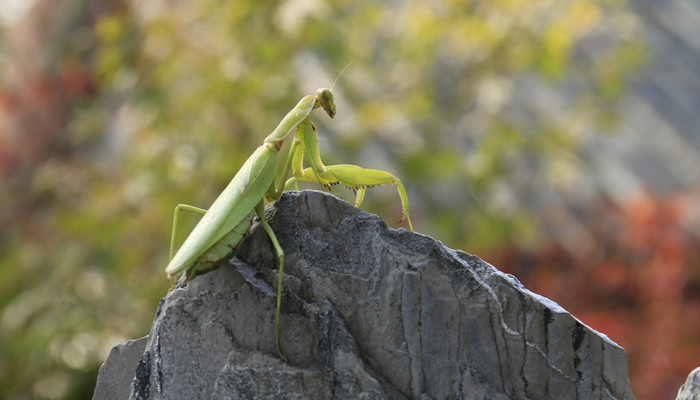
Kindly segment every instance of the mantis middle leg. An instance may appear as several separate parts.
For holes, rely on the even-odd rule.
[[[260,224],[267,233],[271,240],[277,254],[279,260],[279,264],[277,288],[276,313],[275,326],[276,348],[279,355],[284,361],[288,361],[282,353],[280,348],[279,331],[283,279],[283,272],[285,255],[274,232],[267,222],[265,215],[263,201],[260,201],[256,207],[256,213],[260,220]]]

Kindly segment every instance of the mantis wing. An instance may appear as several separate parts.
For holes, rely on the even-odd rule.
[[[277,158],[276,150],[273,144],[266,143],[256,149],[225,189],[214,202],[195,227],[167,266],[166,272],[169,276],[173,276],[190,267],[201,256],[214,245],[235,228],[242,225],[246,230],[252,220],[255,207],[263,198],[265,192],[274,180]],[[229,243],[234,247],[239,243]]]

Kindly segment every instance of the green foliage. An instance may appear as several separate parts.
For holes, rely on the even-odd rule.
[[[535,185],[569,184],[581,167],[572,153],[583,137],[609,119],[609,104],[624,90],[624,76],[640,61],[640,46],[608,36],[604,63],[577,56],[581,40],[603,34],[602,15],[615,15],[615,7],[588,0],[565,2],[511,0],[422,2],[290,0],[280,2],[207,0],[195,2],[148,1],[100,15],[95,25],[74,27],[89,38],[90,48],[73,49],[53,36],[58,68],[31,79],[54,79],[58,95],[42,92],[10,110],[14,116],[59,110],[61,117],[50,126],[37,126],[31,118],[18,118],[18,132],[39,132],[38,150],[20,156],[0,149],[0,176],[4,176],[0,220],[5,228],[0,235],[0,391],[10,398],[70,398],[79,393],[113,344],[146,334],[159,299],[169,288],[165,277],[172,209],[180,202],[207,207],[258,144],[302,96],[328,84],[348,61],[356,60],[336,84],[337,119],[316,118],[325,163],[347,162],[389,171],[402,179],[408,191],[415,228],[452,246],[475,252],[534,235],[537,221],[517,200]],[[390,223],[401,218],[394,187],[369,190],[364,208],[381,215]],[[75,65],[65,61],[61,48],[80,61],[79,69],[92,88],[73,90],[67,74]],[[552,105],[546,98],[560,88],[565,94]],[[22,97],[8,87],[4,95]]]

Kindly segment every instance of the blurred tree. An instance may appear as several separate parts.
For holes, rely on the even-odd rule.
[[[337,82],[338,117],[333,121],[317,115],[323,155],[327,163],[349,162],[394,172],[407,185],[415,227],[461,249],[488,249],[505,242],[536,238],[536,218],[522,207],[530,192],[540,186],[570,183],[581,164],[572,151],[586,135],[614,120],[614,101],[624,88],[624,76],[640,61],[641,49],[629,31],[604,29],[623,14],[615,2],[573,1],[345,1],[304,0],[268,1],[90,1],[54,2],[39,1],[29,14],[6,29],[2,39],[8,46],[0,59],[4,87],[1,92],[0,175],[3,179],[0,244],[0,391],[10,398],[90,398],[96,369],[114,343],[146,334],[158,300],[169,288],[162,271],[166,263],[172,210],[178,202],[207,206],[258,144],[300,97],[328,84],[313,62],[319,63],[330,79],[350,60],[357,60]],[[394,189],[377,189],[368,193],[365,208],[395,222],[401,217]],[[596,60],[586,58],[580,48],[588,43],[596,44]]]

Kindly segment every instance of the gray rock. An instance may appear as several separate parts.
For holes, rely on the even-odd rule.
[[[131,385],[136,369],[139,360],[143,354],[148,341],[148,336],[136,340],[132,340],[125,343],[119,344],[112,348],[107,359],[100,368],[98,378],[94,395],[94,399],[107,400],[115,400],[126,399],[130,396]]]
[[[690,373],[684,385],[682,385],[680,389],[676,400],[700,400],[700,366]]]
[[[555,303],[527,290],[515,279],[474,256],[447,248],[430,237],[400,229],[388,229],[380,218],[356,208],[325,192],[286,192],[278,202],[266,209],[270,223],[286,253],[281,341],[282,351],[290,361],[285,363],[276,356],[274,326],[276,292],[268,282],[276,282],[278,260],[264,231],[256,223],[237,256],[230,263],[171,291],[160,303],[144,352],[123,362],[134,372],[130,396],[137,399],[219,398],[224,399],[410,399],[633,399],[627,375],[626,351],[604,336],[583,324]],[[95,398],[109,382],[102,367]],[[104,365],[118,363],[114,358],[129,352],[112,353]]]

